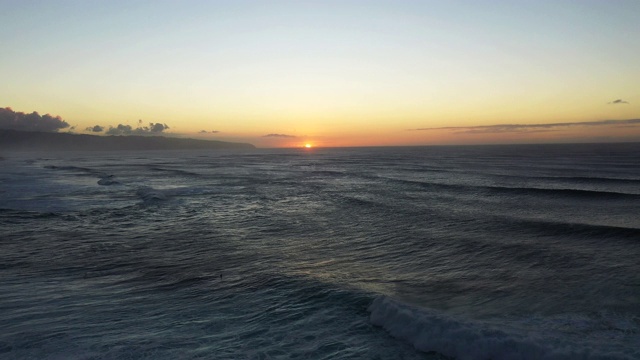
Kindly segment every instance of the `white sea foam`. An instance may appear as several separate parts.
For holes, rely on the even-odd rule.
[[[640,352],[630,347],[619,346],[589,341],[577,342],[575,338],[558,336],[558,332],[545,333],[548,329],[544,326],[527,330],[514,326],[504,326],[499,329],[484,322],[458,319],[434,310],[408,305],[381,295],[369,307],[370,319],[373,324],[384,328],[394,337],[410,342],[416,349],[427,352],[435,352],[461,360],[470,359],[516,360],[537,359],[630,359],[639,358]]]

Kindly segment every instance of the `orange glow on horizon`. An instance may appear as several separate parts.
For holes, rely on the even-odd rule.
[[[312,147],[313,146],[309,143],[307,143],[303,146],[308,149]]]

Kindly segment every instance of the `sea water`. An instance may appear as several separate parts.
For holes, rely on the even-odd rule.
[[[0,359],[640,359],[640,144],[569,145],[260,150],[240,151],[106,152],[4,153],[0,165]]]

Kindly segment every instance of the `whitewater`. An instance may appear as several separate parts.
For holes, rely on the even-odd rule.
[[[640,359],[640,143],[594,144],[312,149],[195,150],[191,151],[26,152],[2,153],[0,166],[0,359],[613,359]]]

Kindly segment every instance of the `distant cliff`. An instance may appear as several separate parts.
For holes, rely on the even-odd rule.
[[[200,149],[248,149],[255,148],[253,144],[228,142],[209,140],[204,140],[158,136],[102,136],[79,134],[44,132],[31,132],[0,129],[0,150],[77,150],[81,151],[132,150],[177,150]]]

